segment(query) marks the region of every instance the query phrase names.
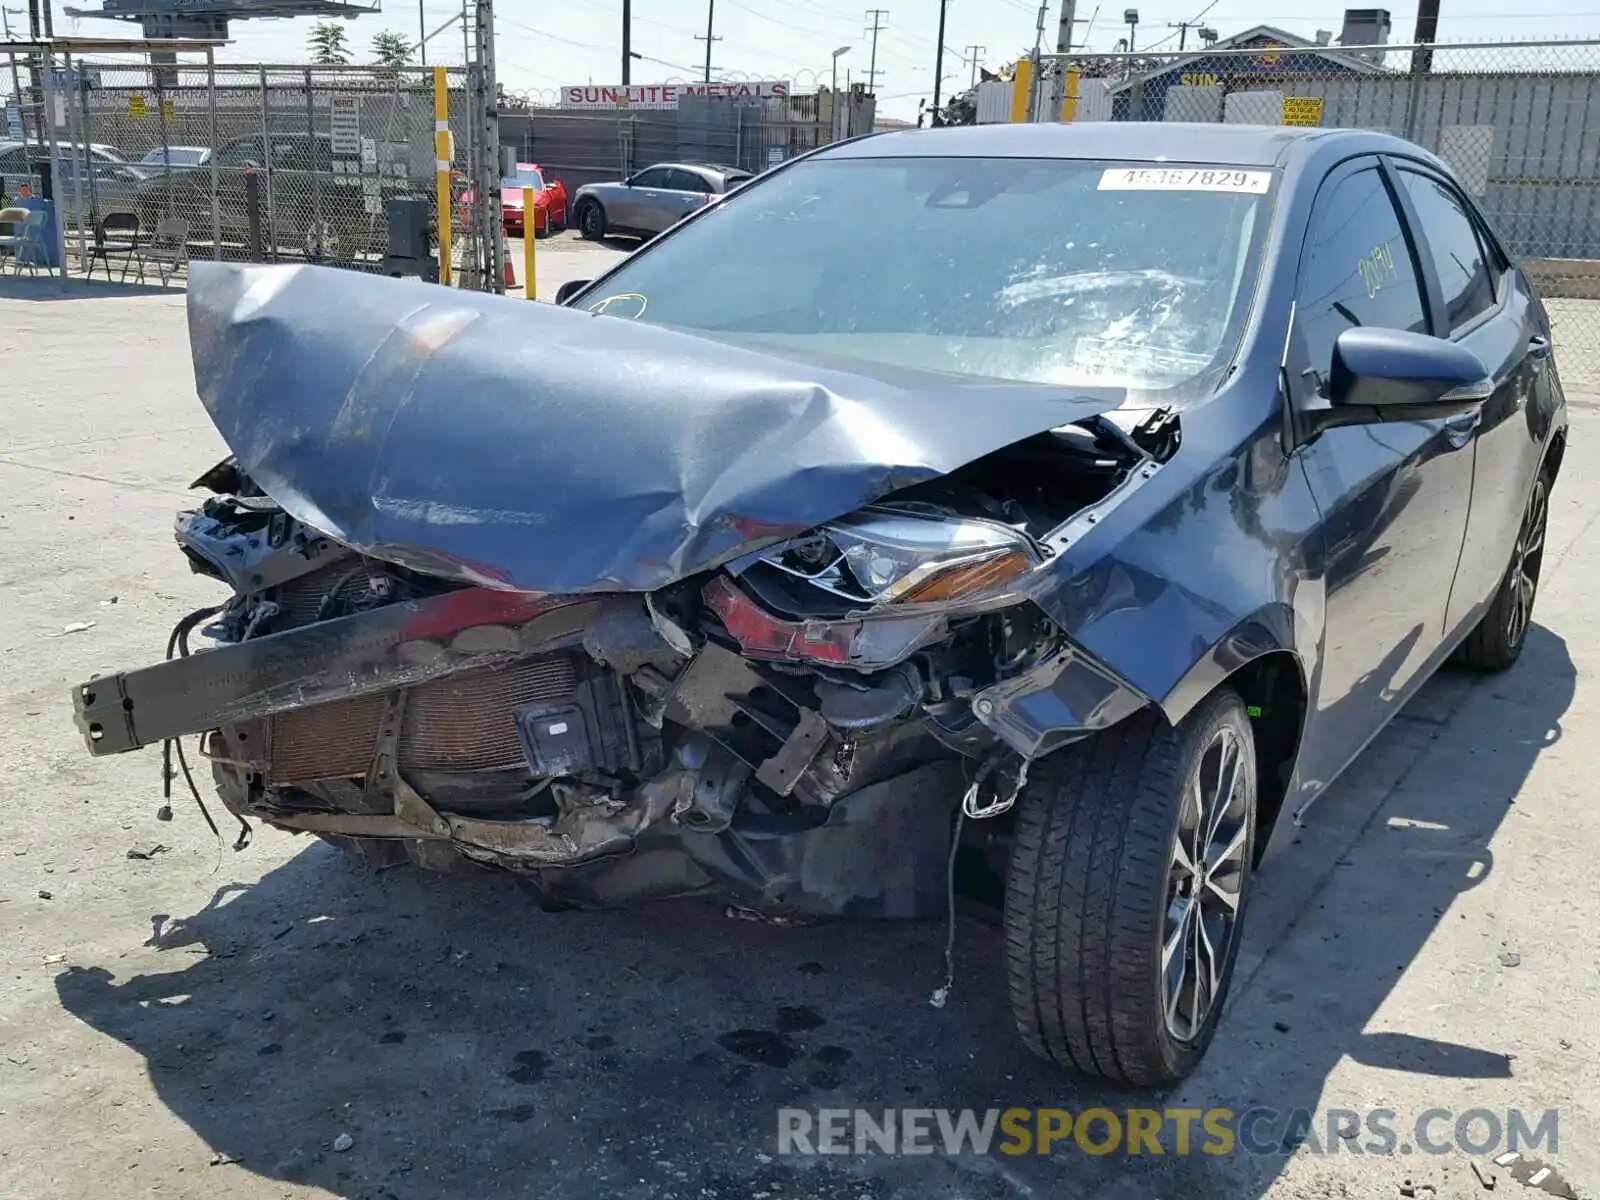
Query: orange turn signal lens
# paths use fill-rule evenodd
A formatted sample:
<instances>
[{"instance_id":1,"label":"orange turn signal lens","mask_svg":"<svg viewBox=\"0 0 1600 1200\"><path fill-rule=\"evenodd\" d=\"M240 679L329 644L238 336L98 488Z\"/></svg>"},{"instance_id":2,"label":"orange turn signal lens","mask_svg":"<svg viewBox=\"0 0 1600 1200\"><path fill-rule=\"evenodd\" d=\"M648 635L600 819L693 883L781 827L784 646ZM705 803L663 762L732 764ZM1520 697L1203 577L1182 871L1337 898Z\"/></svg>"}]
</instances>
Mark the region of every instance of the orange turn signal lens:
<instances>
[{"instance_id":1,"label":"orange turn signal lens","mask_svg":"<svg viewBox=\"0 0 1600 1200\"><path fill-rule=\"evenodd\" d=\"M1026 573L1032 567L1029 558L1019 551L1009 551L980 562L955 566L939 573L907 590L895 601L902 604L950 601L1000 588Z\"/></svg>"}]
</instances>

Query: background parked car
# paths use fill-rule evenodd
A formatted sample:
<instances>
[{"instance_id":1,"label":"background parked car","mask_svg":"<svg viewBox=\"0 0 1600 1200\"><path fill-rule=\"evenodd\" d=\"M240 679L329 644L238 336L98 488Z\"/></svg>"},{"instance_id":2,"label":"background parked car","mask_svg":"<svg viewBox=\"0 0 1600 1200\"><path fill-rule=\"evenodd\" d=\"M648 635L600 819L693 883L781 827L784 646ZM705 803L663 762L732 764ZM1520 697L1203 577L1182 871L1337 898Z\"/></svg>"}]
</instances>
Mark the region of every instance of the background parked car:
<instances>
[{"instance_id":1,"label":"background parked car","mask_svg":"<svg viewBox=\"0 0 1600 1200\"><path fill-rule=\"evenodd\" d=\"M187 146L172 146L152 149L144 156L139 165L153 172L159 172L169 167L174 170L189 170L210 164L212 153L211 147Z\"/></svg>"},{"instance_id":2,"label":"background parked car","mask_svg":"<svg viewBox=\"0 0 1600 1200\"><path fill-rule=\"evenodd\" d=\"M713 164L664 163L651 166L622 181L591 184L579 188L572 201L572 215L584 237L596 240L610 234L648 237L664 231L688 215L752 178L752 173L738 168Z\"/></svg>"},{"instance_id":3,"label":"background parked car","mask_svg":"<svg viewBox=\"0 0 1600 1200\"><path fill-rule=\"evenodd\" d=\"M533 222L535 236L567 227L567 194L564 184L559 179L547 179L535 163L517 163L515 174L502 180L502 218L506 236L522 236L526 225L523 193L526 188L534 188L536 209Z\"/></svg>"},{"instance_id":4,"label":"background parked car","mask_svg":"<svg viewBox=\"0 0 1600 1200\"><path fill-rule=\"evenodd\" d=\"M537 192L535 222L536 234L541 235L567 227L568 199L564 184L558 179L548 178L536 163L517 163L515 173L501 178L502 227L506 237L520 237L524 235L523 189L532 188ZM452 180L455 193L455 224L463 228L471 226L475 195L463 172L453 172Z\"/></svg>"},{"instance_id":5,"label":"background parked car","mask_svg":"<svg viewBox=\"0 0 1600 1200\"><path fill-rule=\"evenodd\" d=\"M379 176L348 174L336 170L331 135L298 133L272 134L269 145L259 134L233 139L217 149L217 216L222 241L247 244L252 235L248 179L259 172L259 231L265 250L341 262L365 254L382 254L386 248L386 225L382 212L369 212L367 185ZM208 239L212 230L211 171L190 169L170 173L156 172L139 191L137 210L142 223L150 227L166 213L188 220L193 237ZM409 181L385 176L378 185L378 200L415 191Z\"/></svg>"},{"instance_id":6,"label":"background parked car","mask_svg":"<svg viewBox=\"0 0 1600 1200\"><path fill-rule=\"evenodd\" d=\"M99 216L115 210L132 211L134 198L146 174L140 167L126 163L113 147L91 143L87 152L90 168L86 173L83 167L83 151L78 149L77 195L75 200L73 174L67 166L73 160L71 147L58 143L57 154L61 169L55 181L55 195L67 222L76 221L80 205L86 215L91 209ZM42 187L43 166L51 161L49 147L15 141L0 141L0 196L16 197L25 184L37 195Z\"/></svg>"}]
</instances>

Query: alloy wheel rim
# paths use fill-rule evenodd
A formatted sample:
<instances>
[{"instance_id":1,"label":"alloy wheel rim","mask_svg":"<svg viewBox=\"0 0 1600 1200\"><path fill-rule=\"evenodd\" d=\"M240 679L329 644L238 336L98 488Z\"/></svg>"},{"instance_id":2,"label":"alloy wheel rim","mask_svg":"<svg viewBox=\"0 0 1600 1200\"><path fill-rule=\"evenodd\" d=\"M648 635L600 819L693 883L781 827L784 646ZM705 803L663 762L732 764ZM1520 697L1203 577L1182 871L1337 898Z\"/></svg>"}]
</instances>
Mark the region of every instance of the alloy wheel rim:
<instances>
[{"instance_id":1,"label":"alloy wheel rim","mask_svg":"<svg viewBox=\"0 0 1600 1200\"><path fill-rule=\"evenodd\" d=\"M1236 731L1222 728L1201 753L1186 785L1169 867L1161 952L1163 1014L1167 1029L1180 1042L1197 1040L1218 1000L1238 920L1248 866L1249 817L1243 748Z\"/></svg>"},{"instance_id":2,"label":"alloy wheel rim","mask_svg":"<svg viewBox=\"0 0 1600 1200\"><path fill-rule=\"evenodd\" d=\"M1547 497L1544 480L1540 478L1535 484L1513 554L1508 584L1511 590L1511 603L1506 626L1507 641L1512 646L1518 646L1525 636L1531 620L1531 612L1535 599L1545 537L1547 514Z\"/></svg>"}]
</instances>

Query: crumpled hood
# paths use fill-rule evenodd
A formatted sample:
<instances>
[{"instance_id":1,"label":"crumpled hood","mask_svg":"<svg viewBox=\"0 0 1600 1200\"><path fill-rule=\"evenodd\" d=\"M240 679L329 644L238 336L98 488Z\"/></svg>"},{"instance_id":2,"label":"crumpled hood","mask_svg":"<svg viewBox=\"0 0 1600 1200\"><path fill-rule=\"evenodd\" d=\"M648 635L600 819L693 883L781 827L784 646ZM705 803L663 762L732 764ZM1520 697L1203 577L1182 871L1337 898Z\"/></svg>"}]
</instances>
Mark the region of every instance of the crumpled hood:
<instances>
[{"instance_id":1,"label":"crumpled hood","mask_svg":"<svg viewBox=\"0 0 1600 1200\"><path fill-rule=\"evenodd\" d=\"M375 557L490 586L548 592L655 589L965 464L1023 438L1116 407L1122 393L1073 393L747 348L698 334L501 297L327 268L194 264L188 291L189 323L198 394L243 470L293 516Z\"/></svg>"}]
</instances>

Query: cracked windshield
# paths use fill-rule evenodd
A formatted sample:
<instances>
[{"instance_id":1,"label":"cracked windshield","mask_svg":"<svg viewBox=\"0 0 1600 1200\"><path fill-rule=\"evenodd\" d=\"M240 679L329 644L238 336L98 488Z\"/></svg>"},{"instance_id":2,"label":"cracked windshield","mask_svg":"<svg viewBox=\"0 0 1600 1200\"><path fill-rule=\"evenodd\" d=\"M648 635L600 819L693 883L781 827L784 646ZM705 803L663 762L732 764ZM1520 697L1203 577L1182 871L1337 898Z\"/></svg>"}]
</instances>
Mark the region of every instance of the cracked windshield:
<instances>
[{"instance_id":1,"label":"cracked windshield","mask_svg":"<svg viewBox=\"0 0 1600 1200\"><path fill-rule=\"evenodd\" d=\"M682 229L605 280L585 306L609 315L705 331L725 338L955 374L1056 385L1173 389L1226 367L1251 296L1271 171L993 158L909 158L808 162L780 172Z\"/></svg>"}]
</instances>

